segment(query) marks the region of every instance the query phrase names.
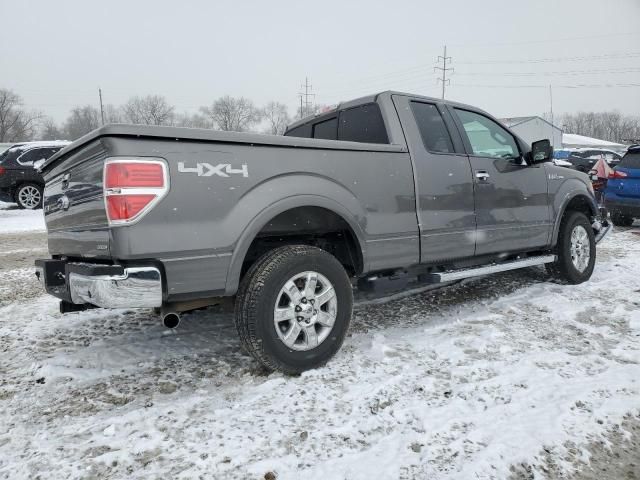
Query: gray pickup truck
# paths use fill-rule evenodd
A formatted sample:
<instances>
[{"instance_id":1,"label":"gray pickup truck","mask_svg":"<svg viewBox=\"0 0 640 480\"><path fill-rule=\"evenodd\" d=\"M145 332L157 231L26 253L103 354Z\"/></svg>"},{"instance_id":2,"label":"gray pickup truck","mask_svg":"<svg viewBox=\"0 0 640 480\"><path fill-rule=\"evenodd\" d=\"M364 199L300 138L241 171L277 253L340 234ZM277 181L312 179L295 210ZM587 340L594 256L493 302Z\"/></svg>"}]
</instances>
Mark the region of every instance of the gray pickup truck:
<instances>
[{"instance_id":1,"label":"gray pickup truck","mask_svg":"<svg viewBox=\"0 0 640 480\"><path fill-rule=\"evenodd\" d=\"M352 287L360 279L414 273L433 283L544 264L553 277L569 283L585 282L593 272L597 242L611 229L585 174L550 164L551 149L547 139L528 145L484 111L467 105L404 93L385 92L341 104L332 110L291 125L283 137L167 127L107 125L79 139L49 159L41 168L45 179L44 210L51 258L36 261L36 274L48 293L60 298L62 313L92 308L157 308L166 326L177 326L181 313L235 298L235 322L243 347L267 368L294 374L324 364L340 349L352 315Z\"/></svg>"}]
</instances>

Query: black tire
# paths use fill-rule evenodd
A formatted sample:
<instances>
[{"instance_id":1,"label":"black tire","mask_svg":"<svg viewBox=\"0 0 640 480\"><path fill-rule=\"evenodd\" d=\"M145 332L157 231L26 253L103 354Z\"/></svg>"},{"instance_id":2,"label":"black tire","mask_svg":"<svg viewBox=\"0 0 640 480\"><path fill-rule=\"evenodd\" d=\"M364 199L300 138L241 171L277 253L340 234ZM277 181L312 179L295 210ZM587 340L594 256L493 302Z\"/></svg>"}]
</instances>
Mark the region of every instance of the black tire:
<instances>
[{"instance_id":1,"label":"black tire","mask_svg":"<svg viewBox=\"0 0 640 480\"><path fill-rule=\"evenodd\" d=\"M352 287L346 271L336 258L319 248L303 245L282 246L265 254L252 265L242 280L236 297L235 308L235 323L243 348L267 369L280 371L289 374L295 374L324 365L340 349L348 329L352 314L353 296ZM274 308L284 284L293 276L304 271L315 271L326 277L333 287L336 294L337 308L335 321L326 339L310 350L299 351L289 348L278 336L274 322Z\"/></svg>"},{"instance_id":2,"label":"black tire","mask_svg":"<svg viewBox=\"0 0 640 480\"><path fill-rule=\"evenodd\" d=\"M572 284L579 284L589 280L593 272L596 258L596 250L595 235L592 227L586 215L580 212L567 212L564 216L561 224L555 252L558 258L554 263L547 264L547 270L555 279ZM574 264L572 260L571 249L571 237L572 233L577 226L582 226L586 232L589 244L590 254L589 260L585 269L581 272Z\"/></svg>"},{"instance_id":3,"label":"black tire","mask_svg":"<svg viewBox=\"0 0 640 480\"><path fill-rule=\"evenodd\" d=\"M33 183L25 183L20 185L15 191L14 199L18 206L22 209L29 209L33 210L42 208L43 198L43 186ZM26 192L33 192L37 190L37 200L29 201L26 197ZM28 198L32 198L30 195Z\"/></svg>"},{"instance_id":4,"label":"black tire","mask_svg":"<svg viewBox=\"0 0 640 480\"><path fill-rule=\"evenodd\" d=\"M631 227L634 221L633 217L628 216L614 210L611 214L611 219L614 225L622 227Z\"/></svg>"}]
</instances>

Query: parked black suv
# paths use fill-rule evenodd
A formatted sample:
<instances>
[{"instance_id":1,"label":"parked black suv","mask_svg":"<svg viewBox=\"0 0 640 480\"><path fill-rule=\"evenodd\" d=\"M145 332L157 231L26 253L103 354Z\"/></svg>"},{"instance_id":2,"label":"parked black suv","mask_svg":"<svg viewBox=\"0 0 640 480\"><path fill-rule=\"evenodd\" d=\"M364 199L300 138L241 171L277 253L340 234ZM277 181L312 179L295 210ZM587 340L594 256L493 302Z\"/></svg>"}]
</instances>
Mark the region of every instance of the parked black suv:
<instances>
[{"instance_id":1,"label":"parked black suv","mask_svg":"<svg viewBox=\"0 0 640 480\"><path fill-rule=\"evenodd\" d=\"M0 154L0 201L17 203L20 208L35 209L42 207L44 180L33 164L47 159L70 142L64 141L45 141L43 142L30 142L16 144Z\"/></svg>"},{"instance_id":2,"label":"parked black suv","mask_svg":"<svg viewBox=\"0 0 640 480\"><path fill-rule=\"evenodd\" d=\"M613 168L618 165L623 156L614 151L603 149L591 148L589 149L582 149L571 151L569 155L565 160L571 163L576 170L588 173L599 159L604 157L609 166Z\"/></svg>"}]
</instances>

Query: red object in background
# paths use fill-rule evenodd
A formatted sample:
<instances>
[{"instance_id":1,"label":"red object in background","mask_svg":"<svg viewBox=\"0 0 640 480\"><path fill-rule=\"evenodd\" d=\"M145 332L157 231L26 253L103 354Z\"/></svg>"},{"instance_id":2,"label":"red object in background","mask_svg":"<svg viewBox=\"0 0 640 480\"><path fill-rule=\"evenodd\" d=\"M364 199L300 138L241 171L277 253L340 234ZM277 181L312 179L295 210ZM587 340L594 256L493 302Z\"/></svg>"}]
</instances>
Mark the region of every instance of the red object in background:
<instances>
[{"instance_id":1,"label":"red object in background","mask_svg":"<svg viewBox=\"0 0 640 480\"><path fill-rule=\"evenodd\" d=\"M3 175L4 174L6 170L5 168L0 166L0 175Z\"/></svg>"}]
</instances>

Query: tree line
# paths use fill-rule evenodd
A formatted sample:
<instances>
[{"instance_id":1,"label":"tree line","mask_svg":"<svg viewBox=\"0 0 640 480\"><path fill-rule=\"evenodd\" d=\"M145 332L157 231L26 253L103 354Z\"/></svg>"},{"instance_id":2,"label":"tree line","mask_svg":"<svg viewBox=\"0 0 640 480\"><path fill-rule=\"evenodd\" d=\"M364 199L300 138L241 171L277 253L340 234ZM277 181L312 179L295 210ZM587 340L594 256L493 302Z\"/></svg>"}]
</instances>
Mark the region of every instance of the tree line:
<instances>
[{"instance_id":1,"label":"tree line","mask_svg":"<svg viewBox=\"0 0 640 480\"><path fill-rule=\"evenodd\" d=\"M228 95L218 98L208 105L201 106L196 113L179 113L173 105L162 95L133 96L123 105L104 104L103 112L94 105L75 106L63 122L59 123L39 111L26 109L21 97L11 90L0 88L0 142L5 143L36 140L46 140L63 139L74 140L99 127L103 122L102 118L104 114L104 123L123 123L201 128L241 132L250 131L273 134L282 134L292 119L285 104L273 100L260 108L250 100L243 97L232 97ZM296 117L301 119L301 112L297 111Z\"/></svg>"},{"instance_id":2,"label":"tree line","mask_svg":"<svg viewBox=\"0 0 640 480\"><path fill-rule=\"evenodd\" d=\"M273 100L262 107L256 106L250 99L226 95L215 100L211 104L201 106L196 113L179 113L163 95L133 96L124 105L105 104L103 111L93 105L75 106L64 121L59 123L41 112L26 108L22 98L12 90L0 88L0 142L6 143L35 140L76 139L100 126L104 114L104 123L125 123L149 125L162 125L223 130L240 132L253 131L272 134L282 134L292 119L285 104ZM574 133L620 143L637 142L640 137L640 117L623 115L615 112L583 112L563 115L560 126L566 133ZM294 118L300 118L319 111L321 107L314 107L310 110L298 108Z\"/></svg>"},{"instance_id":3,"label":"tree line","mask_svg":"<svg viewBox=\"0 0 640 480\"><path fill-rule=\"evenodd\" d=\"M613 111L611 112L580 112L573 114L566 114L560 118L562 122L560 126L565 133L572 133L619 143L635 143L640 142L640 117L628 116L623 115L618 112Z\"/></svg>"}]
</instances>

